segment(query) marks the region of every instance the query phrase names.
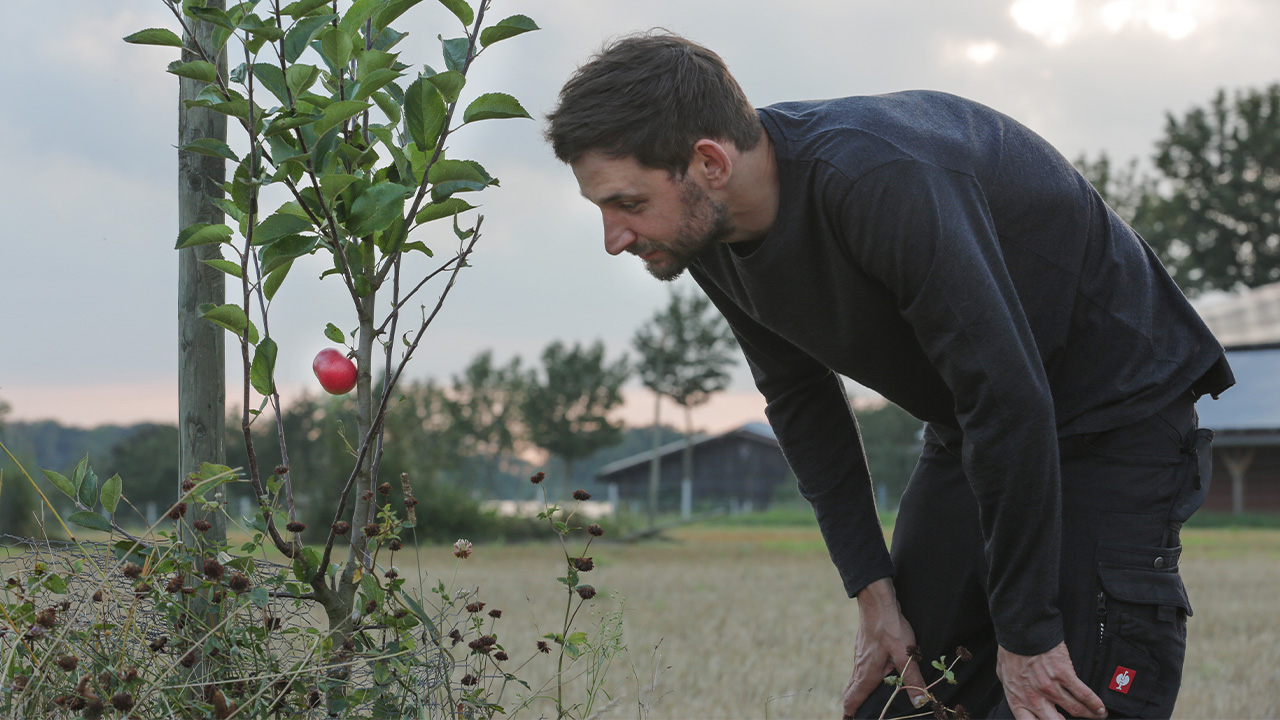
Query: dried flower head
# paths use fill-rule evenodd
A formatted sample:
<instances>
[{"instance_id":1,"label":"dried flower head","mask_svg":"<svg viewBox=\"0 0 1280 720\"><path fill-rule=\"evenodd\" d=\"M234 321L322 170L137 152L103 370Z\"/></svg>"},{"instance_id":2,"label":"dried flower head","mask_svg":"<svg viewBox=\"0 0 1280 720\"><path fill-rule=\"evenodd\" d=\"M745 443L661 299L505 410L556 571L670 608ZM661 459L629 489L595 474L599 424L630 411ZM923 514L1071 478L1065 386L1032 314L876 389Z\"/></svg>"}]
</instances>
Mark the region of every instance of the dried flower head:
<instances>
[{"instance_id":1,"label":"dried flower head","mask_svg":"<svg viewBox=\"0 0 1280 720\"><path fill-rule=\"evenodd\" d=\"M29 681L29 676L25 675L15 675L12 680L10 686L11 689L15 694L23 692L26 688Z\"/></svg>"},{"instance_id":2,"label":"dried flower head","mask_svg":"<svg viewBox=\"0 0 1280 720\"><path fill-rule=\"evenodd\" d=\"M364 614L367 615L371 614L377 609L378 605L377 600L371 599L365 603L364 608Z\"/></svg>"},{"instance_id":3,"label":"dried flower head","mask_svg":"<svg viewBox=\"0 0 1280 720\"><path fill-rule=\"evenodd\" d=\"M492 654L493 660L500 662L508 660L509 658L508 654L504 651L498 651Z\"/></svg>"},{"instance_id":4,"label":"dried flower head","mask_svg":"<svg viewBox=\"0 0 1280 720\"><path fill-rule=\"evenodd\" d=\"M154 653L161 651L167 643L169 638L166 636L162 636L152 640L148 648Z\"/></svg>"},{"instance_id":5,"label":"dried flower head","mask_svg":"<svg viewBox=\"0 0 1280 720\"><path fill-rule=\"evenodd\" d=\"M488 614L491 617L495 619L500 619L502 615L502 610L498 609L491 609Z\"/></svg>"},{"instance_id":6,"label":"dried flower head","mask_svg":"<svg viewBox=\"0 0 1280 720\"><path fill-rule=\"evenodd\" d=\"M472 544L469 540L463 539L459 539L454 543L453 550L453 555L460 559L467 559L472 553Z\"/></svg>"},{"instance_id":7,"label":"dried flower head","mask_svg":"<svg viewBox=\"0 0 1280 720\"><path fill-rule=\"evenodd\" d=\"M948 720L948 713L945 706L935 700L930 703L930 708L932 711L932 717L938 720Z\"/></svg>"},{"instance_id":8,"label":"dried flower head","mask_svg":"<svg viewBox=\"0 0 1280 720\"><path fill-rule=\"evenodd\" d=\"M471 674L467 674L460 681L462 685L467 686L474 686L478 684L478 679Z\"/></svg>"},{"instance_id":9,"label":"dried flower head","mask_svg":"<svg viewBox=\"0 0 1280 720\"><path fill-rule=\"evenodd\" d=\"M388 548L393 552L398 551L402 549L403 545L402 541L397 538L392 538L388 543Z\"/></svg>"},{"instance_id":10,"label":"dried flower head","mask_svg":"<svg viewBox=\"0 0 1280 720\"><path fill-rule=\"evenodd\" d=\"M58 667L67 672L73 672L78 666L79 660L75 655L65 654L57 658L56 663Z\"/></svg>"},{"instance_id":11,"label":"dried flower head","mask_svg":"<svg viewBox=\"0 0 1280 720\"><path fill-rule=\"evenodd\" d=\"M288 474L289 470L288 466L282 465L277 465L274 469L274 474L278 476L282 476Z\"/></svg>"},{"instance_id":12,"label":"dried flower head","mask_svg":"<svg viewBox=\"0 0 1280 720\"><path fill-rule=\"evenodd\" d=\"M299 521L292 521L286 524L286 530L296 534L303 532L306 528L306 524Z\"/></svg>"},{"instance_id":13,"label":"dried flower head","mask_svg":"<svg viewBox=\"0 0 1280 720\"><path fill-rule=\"evenodd\" d=\"M953 710L953 716L955 720L970 720L970 715L963 705L957 704Z\"/></svg>"},{"instance_id":14,"label":"dried flower head","mask_svg":"<svg viewBox=\"0 0 1280 720\"><path fill-rule=\"evenodd\" d=\"M111 697L111 703L113 708L122 713L126 713L134 707L134 700L131 694L124 692L120 692Z\"/></svg>"},{"instance_id":15,"label":"dried flower head","mask_svg":"<svg viewBox=\"0 0 1280 720\"><path fill-rule=\"evenodd\" d=\"M377 488L378 493L384 496L389 496L392 489L392 485L388 482L384 482L379 484Z\"/></svg>"},{"instance_id":16,"label":"dried flower head","mask_svg":"<svg viewBox=\"0 0 1280 720\"><path fill-rule=\"evenodd\" d=\"M193 521L193 526L198 532L204 533L212 528L212 523L203 519Z\"/></svg>"},{"instance_id":17,"label":"dried flower head","mask_svg":"<svg viewBox=\"0 0 1280 720\"><path fill-rule=\"evenodd\" d=\"M574 500L581 501L585 501L591 499L591 494L582 489L578 489L573 492L572 496Z\"/></svg>"},{"instance_id":18,"label":"dried flower head","mask_svg":"<svg viewBox=\"0 0 1280 720\"><path fill-rule=\"evenodd\" d=\"M312 709L319 707L323 698L320 692L316 687L309 690L307 697L307 706Z\"/></svg>"},{"instance_id":19,"label":"dried flower head","mask_svg":"<svg viewBox=\"0 0 1280 720\"><path fill-rule=\"evenodd\" d=\"M537 650L544 654L549 654L551 650L547 642L540 639L537 643Z\"/></svg>"},{"instance_id":20,"label":"dried flower head","mask_svg":"<svg viewBox=\"0 0 1280 720\"><path fill-rule=\"evenodd\" d=\"M965 646L958 646L955 651L956 656L962 661L968 661L972 660L972 654Z\"/></svg>"},{"instance_id":21,"label":"dried flower head","mask_svg":"<svg viewBox=\"0 0 1280 720\"><path fill-rule=\"evenodd\" d=\"M379 524L375 523L371 523L363 527L363 532L366 537L375 537L381 532L381 528Z\"/></svg>"},{"instance_id":22,"label":"dried flower head","mask_svg":"<svg viewBox=\"0 0 1280 720\"><path fill-rule=\"evenodd\" d=\"M181 592L183 588L185 579L183 574L178 573L169 580L165 587L165 591L168 593L173 594Z\"/></svg>"},{"instance_id":23,"label":"dried flower head","mask_svg":"<svg viewBox=\"0 0 1280 720\"><path fill-rule=\"evenodd\" d=\"M214 558L206 558L203 563L203 574L210 580L217 581L224 575L224 567Z\"/></svg>"},{"instance_id":24,"label":"dried flower head","mask_svg":"<svg viewBox=\"0 0 1280 720\"><path fill-rule=\"evenodd\" d=\"M361 493L361 500L366 501L366 502L372 500L374 494L372 490L366 490Z\"/></svg>"},{"instance_id":25,"label":"dried flower head","mask_svg":"<svg viewBox=\"0 0 1280 720\"><path fill-rule=\"evenodd\" d=\"M575 569L581 572L588 572L594 569L593 557L579 557L573 559L572 563Z\"/></svg>"},{"instance_id":26,"label":"dried flower head","mask_svg":"<svg viewBox=\"0 0 1280 720\"><path fill-rule=\"evenodd\" d=\"M135 666L128 666L122 673L120 678L123 683L130 683L134 681L138 678L139 672Z\"/></svg>"},{"instance_id":27,"label":"dried flower head","mask_svg":"<svg viewBox=\"0 0 1280 720\"><path fill-rule=\"evenodd\" d=\"M197 483L197 478L193 473L184 478L181 484L181 489L184 493L192 491Z\"/></svg>"},{"instance_id":28,"label":"dried flower head","mask_svg":"<svg viewBox=\"0 0 1280 720\"><path fill-rule=\"evenodd\" d=\"M455 628L449 634L449 636L452 640L452 646L455 646L462 641L462 635L459 630Z\"/></svg>"},{"instance_id":29,"label":"dried flower head","mask_svg":"<svg viewBox=\"0 0 1280 720\"><path fill-rule=\"evenodd\" d=\"M597 593L594 587L590 585L580 585L576 590L579 596L584 600L589 600L596 596Z\"/></svg>"},{"instance_id":30,"label":"dried flower head","mask_svg":"<svg viewBox=\"0 0 1280 720\"><path fill-rule=\"evenodd\" d=\"M104 597L102 589L97 589L92 596L92 600L95 602L102 602Z\"/></svg>"},{"instance_id":31,"label":"dried flower head","mask_svg":"<svg viewBox=\"0 0 1280 720\"><path fill-rule=\"evenodd\" d=\"M530 477L530 482L534 484L539 484L544 481L546 476L545 472L539 471Z\"/></svg>"},{"instance_id":32,"label":"dried flower head","mask_svg":"<svg viewBox=\"0 0 1280 720\"><path fill-rule=\"evenodd\" d=\"M470 613L478 613L484 610L485 604L486 603L477 601L478 602L469 603L464 606L466 611Z\"/></svg>"},{"instance_id":33,"label":"dried flower head","mask_svg":"<svg viewBox=\"0 0 1280 720\"><path fill-rule=\"evenodd\" d=\"M604 531L602 527L598 524L590 524L587 529L588 534L594 537L599 537L603 535Z\"/></svg>"},{"instance_id":34,"label":"dried flower head","mask_svg":"<svg viewBox=\"0 0 1280 720\"><path fill-rule=\"evenodd\" d=\"M179 663L185 668L189 668L193 667L198 659L198 654L194 649L184 654Z\"/></svg>"},{"instance_id":35,"label":"dried flower head","mask_svg":"<svg viewBox=\"0 0 1280 720\"><path fill-rule=\"evenodd\" d=\"M399 576L398 570L393 567L385 571L384 576L387 580L396 580Z\"/></svg>"},{"instance_id":36,"label":"dried flower head","mask_svg":"<svg viewBox=\"0 0 1280 720\"><path fill-rule=\"evenodd\" d=\"M46 628L51 628L55 627L57 616L57 611L53 608L46 608L38 613L35 621L37 625Z\"/></svg>"},{"instance_id":37,"label":"dried flower head","mask_svg":"<svg viewBox=\"0 0 1280 720\"><path fill-rule=\"evenodd\" d=\"M141 576L142 568L134 562L127 562L122 566L121 571L124 576L131 579L136 579Z\"/></svg>"},{"instance_id":38,"label":"dried flower head","mask_svg":"<svg viewBox=\"0 0 1280 720\"><path fill-rule=\"evenodd\" d=\"M918 664L923 662L923 655L919 647L914 644L908 644L905 649L909 658Z\"/></svg>"},{"instance_id":39,"label":"dried flower head","mask_svg":"<svg viewBox=\"0 0 1280 720\"><path fill-rule=\"evenodd\" d=\"M135 598L140 599L145 597L149 594L151 587L149 583L145 581L141 581L134 586L133 591Z\"/></svg>"},{"instance_id":40,"label":"dried flower head","mask_svg":"<svg viewBox=\"0 0 1280 720\"><path fill-rule=\"evenodd\" d=\"M186 502L179 502L170 508L167 515L170 520L177 521L184 517L187 511L188 507Z\"/></svg>"},{"instance_id":41,"label":"dried flower head","mask_svg":"<svg viewBox=\"0 0 1280 720\"><path fill-rule=\"evenodd\" d=\"M335 535L339 535L339 536L347 534L350 530L350 523L346 521L338 521L331 524L331 529Z\"/></svg>"},{"instance_id":42,"label":"dried flower head","mask_svg":"<svg viewBox=\"0 0 1280 720\"><path fill-rule=\"evenodd\" d=\"M248 590L250 586L249 578L241 572L235 570L229 578L228 585L231 590L237 594L242 594Z\"/></svg>"}]
</instances>

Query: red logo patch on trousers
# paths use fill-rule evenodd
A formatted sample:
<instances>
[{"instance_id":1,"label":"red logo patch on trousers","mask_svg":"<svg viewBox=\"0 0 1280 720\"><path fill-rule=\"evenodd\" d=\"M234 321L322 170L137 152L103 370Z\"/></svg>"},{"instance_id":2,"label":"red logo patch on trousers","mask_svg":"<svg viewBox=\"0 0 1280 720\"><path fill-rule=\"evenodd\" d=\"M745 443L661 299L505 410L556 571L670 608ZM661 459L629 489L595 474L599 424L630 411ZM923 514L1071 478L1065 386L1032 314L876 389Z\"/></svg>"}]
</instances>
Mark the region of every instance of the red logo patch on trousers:
<instances>
[{"instance_id":1,"label":"red logo patch on trousers","mask_svg":"<svg viewBox=\"0 0 1280 720\"><path fill-rule=\"evenodd\" d=\"M1121 666L1117 666L1113 674L1109 689L1126 695L1129 691L1136 673L1132 670Z\"/></svg>"}]
</instances>

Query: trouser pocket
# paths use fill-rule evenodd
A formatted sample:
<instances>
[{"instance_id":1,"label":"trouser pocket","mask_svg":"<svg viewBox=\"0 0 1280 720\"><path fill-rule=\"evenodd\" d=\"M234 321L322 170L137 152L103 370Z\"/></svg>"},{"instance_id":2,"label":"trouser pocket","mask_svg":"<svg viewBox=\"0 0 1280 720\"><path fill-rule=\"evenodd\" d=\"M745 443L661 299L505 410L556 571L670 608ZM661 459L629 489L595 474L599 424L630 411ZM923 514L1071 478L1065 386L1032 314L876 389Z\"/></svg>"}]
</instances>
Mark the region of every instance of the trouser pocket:
<instances>
[{"instance_id":1,"label":"trouser pocket","mask_svg":"<svg viewBox=\"0 0 1280 720\"><path fill-rule=\"evenodd\" d=\"M1089 684L1106 705L1112 717L1169 718L1180 687L1186 643L1186 618L1193 613L1177 565L1181 548L1144 547L1102 542L1098 549L1098 630L1096 654Z\"/></svg>"}]
</instances>

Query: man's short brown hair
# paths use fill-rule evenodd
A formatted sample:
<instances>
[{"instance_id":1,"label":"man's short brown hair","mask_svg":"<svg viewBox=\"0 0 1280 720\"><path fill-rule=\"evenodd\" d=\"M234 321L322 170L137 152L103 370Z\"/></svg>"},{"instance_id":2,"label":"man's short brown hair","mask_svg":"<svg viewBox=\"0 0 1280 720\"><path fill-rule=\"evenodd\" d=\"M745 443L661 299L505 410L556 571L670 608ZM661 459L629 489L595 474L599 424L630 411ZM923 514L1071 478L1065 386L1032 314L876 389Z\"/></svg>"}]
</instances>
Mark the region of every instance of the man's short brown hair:
<instances>
[{"instance_id":1,"label":"man's short brown hair","mask_svg":"<svg viewBox=\"0 0 1280 720\"><path fill-rule=\"evenodd\" d=\"M579 68L560 91L558 106L548 114L546 134L558 159L569 164L590 150L618 157L632 156L643 166L669 171L674 176L683 176L692 158L694 143L703 138L732 142L738 150L751 150L759 142L763 129L755 111L720 57L713 51L667 31L652 31L615 40Z\"/></svg>"}]
</instances>

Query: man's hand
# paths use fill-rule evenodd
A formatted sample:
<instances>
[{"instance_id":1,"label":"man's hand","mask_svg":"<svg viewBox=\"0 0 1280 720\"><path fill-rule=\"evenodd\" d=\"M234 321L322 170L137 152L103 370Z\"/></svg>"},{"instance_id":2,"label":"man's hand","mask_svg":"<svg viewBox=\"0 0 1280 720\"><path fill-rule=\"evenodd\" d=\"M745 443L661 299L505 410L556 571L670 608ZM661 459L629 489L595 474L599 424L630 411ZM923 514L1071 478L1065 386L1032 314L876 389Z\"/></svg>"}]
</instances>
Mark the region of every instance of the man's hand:
<instances>
[{"instance_id":1,"label":"man's hand","mask_svg":"<svg viewBox=\"0 0 1280 720\"><path fill-rule=\"evenodd\" d=\"M903 673L905 685L921 688L925 686L919 667L914 662L907 667L907 646L915 643L914 632L900 611L891 578L884 578L871 583L858 593L859 615L859 627L855 644L855 658L852 676L844 692L844 713L847 718L853 716L870 695L883 683L885 677L895 672ZM920 690L906 690L913 702L922 701L926 693Z\"/></svg>"},{"instance_id":2,"label":"man's hand","mask_svg":"<svg viewBox=\"0 0 1280 720\"><path fill-rule=\"evenodd\" d=\"M1024 656L1008 652L1002 647L998 649L997 673L1002 683L1006 697L1016 720L1061 720L1062 716L1054 706L1058 706L1074 717L1106 718L1104 703L1076 675L1065 642L1040 655Z\"/></svg>"}]
</instances>

